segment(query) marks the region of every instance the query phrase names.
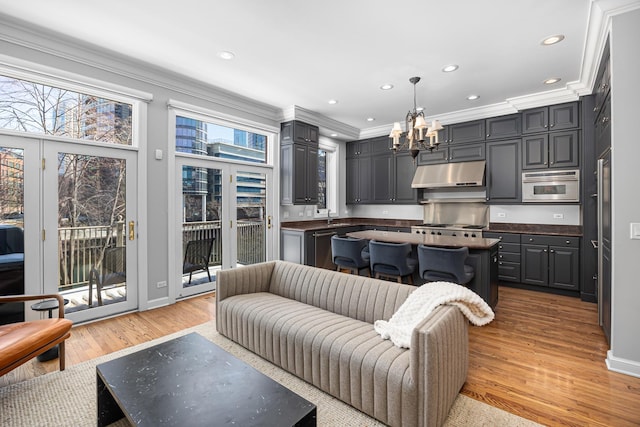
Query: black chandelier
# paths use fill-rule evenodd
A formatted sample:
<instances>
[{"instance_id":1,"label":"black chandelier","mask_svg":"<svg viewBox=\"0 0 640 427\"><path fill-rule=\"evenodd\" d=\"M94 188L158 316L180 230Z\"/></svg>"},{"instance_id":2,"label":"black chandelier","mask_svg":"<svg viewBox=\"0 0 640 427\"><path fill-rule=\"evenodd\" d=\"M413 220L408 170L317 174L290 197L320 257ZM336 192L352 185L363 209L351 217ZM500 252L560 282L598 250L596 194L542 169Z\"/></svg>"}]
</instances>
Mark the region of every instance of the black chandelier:
<instances>
[{"instance_id":1,"label":"black chandelier","mask_svg":"<svg viewBox=\"0 0 640 427\"><path fill-rule=\"evenodd\" d=\"M444 129L438 120L432 120L430 127L426 122L423 110L417 108L416 95L416 84L422 79L419 77L413 77L408 80L413 84L414 98L414 108L407 113L405 121L405 128L407 131L403 141L401 143L401 138L403 131L400 122L395 122L389 136L392 140L392 144L391 148L395 154L399 150L409 150L414 160L421 150L430 150L437 149L439 144L438 135L438 131Z\"/></svg>"}]
</instances>

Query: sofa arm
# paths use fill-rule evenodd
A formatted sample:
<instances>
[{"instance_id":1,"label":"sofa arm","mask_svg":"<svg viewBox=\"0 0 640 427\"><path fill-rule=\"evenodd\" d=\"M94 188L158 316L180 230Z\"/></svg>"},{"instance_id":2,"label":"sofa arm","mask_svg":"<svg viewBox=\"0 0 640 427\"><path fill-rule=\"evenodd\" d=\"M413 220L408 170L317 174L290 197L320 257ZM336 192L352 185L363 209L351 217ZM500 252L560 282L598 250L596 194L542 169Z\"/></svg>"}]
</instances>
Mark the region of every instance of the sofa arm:
<instances>
[{"instance_id":1,"label":"sofa arm","mask_svg":"<svg viewBox=\"0 0 640 427\"><path fill-rule=\"evenodd\" d=\"M216 301L218 302L235 295L269 291L270 283L275 261L271 261L249 265L244 267L222 270L217 273L216 282Z\"/></svg>"},{"instance_id":2,"label":"sofa arm","mask_svg":"<svg viewBox=\"0 0 640 427\"><path fill-rule=\"evenodd\" d=\"M413 330L411 343L410 358L412 381L416 388L418 401L419 426L441 426L444 422L454 401L467 378L469 353L468 346L468 321L457 307L444 305L436 308L432 314Z\"/></svg>"}]
</instances>

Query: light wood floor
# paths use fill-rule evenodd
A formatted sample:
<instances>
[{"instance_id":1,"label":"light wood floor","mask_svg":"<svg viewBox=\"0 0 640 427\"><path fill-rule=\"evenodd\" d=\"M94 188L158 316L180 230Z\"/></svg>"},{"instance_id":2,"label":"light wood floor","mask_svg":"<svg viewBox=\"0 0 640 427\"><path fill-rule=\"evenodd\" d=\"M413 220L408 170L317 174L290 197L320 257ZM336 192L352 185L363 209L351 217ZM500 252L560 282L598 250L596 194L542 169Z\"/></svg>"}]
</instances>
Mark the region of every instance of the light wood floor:
<instances>
[{"instance_id":1,"label":"light wood floor","mask_svg":"<svg viewBox=\"0 0 640 427\"><path fill-rule=\"evenodd\" d=\"M489 325L482 327L470 326L470 364L468 378L462 393L476 399L545 425L598 426L640 426L640 379L608 371L604 362L608 348L601 330L597 325L597 306L574 298L504 287L500 287L496 319ZM71 338L67 342L67 362L68 366L206 322L215 317L215 298L210 294L179 302L171 306L117 317L74 327ZM56 370L58 361L40 363L34 360L0 378L2 386Z\"/></svg>"}]
</instances>

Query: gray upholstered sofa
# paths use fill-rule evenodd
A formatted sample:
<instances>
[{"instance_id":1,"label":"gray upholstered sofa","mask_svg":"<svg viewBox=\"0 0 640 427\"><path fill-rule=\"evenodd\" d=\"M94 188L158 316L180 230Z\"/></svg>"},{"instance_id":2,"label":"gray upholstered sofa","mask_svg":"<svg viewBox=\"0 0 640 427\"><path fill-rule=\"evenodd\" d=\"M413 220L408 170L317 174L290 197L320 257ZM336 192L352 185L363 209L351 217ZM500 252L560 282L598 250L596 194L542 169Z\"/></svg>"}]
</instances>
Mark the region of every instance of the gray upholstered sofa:
<instances>
[{"instance_id":1,"label":"gray upholstered sofa","mask_svg":"<svg viewBox=\"0 0 640 427\"><path fill-rule=\"evenodd\" d=\"M401 426L439 426L444 422L452 404L465 381L468 367L468 321L455 306L440 306L412 332L411 349L400 349L374 332L373 323L379 319L388 320L415 287L280 261L274 261L218 272L216 296L216 326L220 333L266 359L367 414L389 425Z\"/></svg>"}]
</instances>

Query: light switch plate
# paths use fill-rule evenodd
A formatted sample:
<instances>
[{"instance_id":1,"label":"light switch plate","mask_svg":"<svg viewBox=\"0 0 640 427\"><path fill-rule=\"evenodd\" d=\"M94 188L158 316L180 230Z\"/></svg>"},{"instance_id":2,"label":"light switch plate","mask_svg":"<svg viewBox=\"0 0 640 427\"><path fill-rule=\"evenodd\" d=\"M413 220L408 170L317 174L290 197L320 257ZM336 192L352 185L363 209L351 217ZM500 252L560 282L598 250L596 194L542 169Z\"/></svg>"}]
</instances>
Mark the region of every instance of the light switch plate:
<instances>
[{"instance_id":1,"label":"light switch plate","mask_svg":"<svg viewBox=\"0 0 640 427\"><path fill-rule=\"evenodd\" d=\"M630 223L630 238L633 239L640 239L640 223Z\"/></svg>"}]
</instances>

